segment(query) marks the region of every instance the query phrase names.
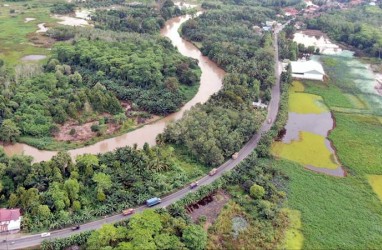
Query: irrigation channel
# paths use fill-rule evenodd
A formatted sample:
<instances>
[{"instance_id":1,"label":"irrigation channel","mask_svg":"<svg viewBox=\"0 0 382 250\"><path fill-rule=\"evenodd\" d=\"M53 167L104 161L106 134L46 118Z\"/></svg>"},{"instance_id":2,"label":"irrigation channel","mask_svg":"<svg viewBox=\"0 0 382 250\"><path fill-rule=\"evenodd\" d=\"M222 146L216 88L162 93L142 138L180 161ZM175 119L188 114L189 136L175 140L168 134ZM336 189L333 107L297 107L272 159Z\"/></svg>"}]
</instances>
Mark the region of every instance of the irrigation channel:
<instances>
[{"instance_id":1,"label":"irrigation channel","mask_svg":"<svg viewBox=\"0 0 382 250\"><path fill-rule=\"evenodd\" d=\"M74 160L78 155L87 154L96 154L108 152L124 146L132 146L136 144L141 148L146 141L151 146L155 145L156 136L163 132L167 124L179 119L183 116L184 112L188 110L197 103L203 103L207 101L209 97L220 90L222 86L222 82L225 72L221 69L213 62L206 57L191 43L181 38L178 32L178 30L182 24L192 17L188 15L174 18L166 22L165 26L161 31L161 35L170 39L182 55L193 58L198 60L198 64L202 71L200 85L197 94L178 111L164 118L125 134L98 142L92 145L67 151ZM57 151L40 150L24 143L15 143L15 144L3 146L7 155L21 154L33 156L34 158L33 162L47 161L57 154Z\"/></svg>"}]
</instances>

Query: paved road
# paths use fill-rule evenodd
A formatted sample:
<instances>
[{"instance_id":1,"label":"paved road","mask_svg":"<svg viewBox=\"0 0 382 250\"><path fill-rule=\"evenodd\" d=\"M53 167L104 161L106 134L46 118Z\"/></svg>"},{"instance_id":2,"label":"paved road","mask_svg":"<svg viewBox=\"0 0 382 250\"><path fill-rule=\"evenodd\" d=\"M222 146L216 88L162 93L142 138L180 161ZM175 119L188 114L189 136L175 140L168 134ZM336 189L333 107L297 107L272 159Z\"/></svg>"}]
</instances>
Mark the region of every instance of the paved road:
<instances>
[{"instance_id":1,"label":"paved road","mask_svg":"<svg viewBox=\"0 0 382 250\"><path fill-rule=\"evenodd\" d=\"M269 131L275 120L278 113L280 97L280 77L281 69L278 57L277 35L279 31L283 29L287 23L282 26L275 29L274 39L275 53L275 70L276 82L272 90L272 97L268 107L268 111L267 118L264 122L259 130L242 148L239 152L238 158L234 160L230 159L219 167L217 173L213 176L205 176L198 181L199 186L191 191L188 186L176 192L162 198L162 203L154 207L165 207L185 197L188 193L193 192L202 186L207 185L218 179L226 172L234 168L252 152L257 146L262 134ZM6 242L0 242L0 249L20 249L40 245L44 239L49 239L64 238L82 232L98 229L104 224L109 223L113 223L124 220L129 217L118 214L84 224L82 224L80 230L72 231L69 227L61 230L51 231L49 237L43 238L39 234L35 235L23 236L20 238L14 239L10 239ZM145 206L136 207L136 212L140 212L147 208ZM269 119L271 119L271 123L267 123ZM6 237L1 237L1 241Z\"/></svg>"}]
</instances>

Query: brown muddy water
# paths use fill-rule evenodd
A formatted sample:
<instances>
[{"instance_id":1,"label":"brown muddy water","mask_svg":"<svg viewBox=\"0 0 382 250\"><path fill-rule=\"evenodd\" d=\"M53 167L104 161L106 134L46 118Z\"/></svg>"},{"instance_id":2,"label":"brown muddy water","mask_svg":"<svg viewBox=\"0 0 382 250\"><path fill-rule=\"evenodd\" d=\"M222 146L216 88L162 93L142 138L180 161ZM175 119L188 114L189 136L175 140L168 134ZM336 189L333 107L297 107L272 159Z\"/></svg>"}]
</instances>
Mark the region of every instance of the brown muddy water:
<instances>
[{"instance_id":1,"label":"brown muddy water","mask_svg":"<svg viewBox=\"0 0 382 250\"><path fill-rule=\"evenodd\" d=\"M285 127L286 132L282 139L282 143L289 143L294 140L299 140L299 132L302 131L310 132L316 134L326 137L328 133L333 127L333 121L331 113L327 112L318 114L302 114L291 112L289 112L288 117L288 121Z\"/></svg>"},{"instance_id":2,"label":"brown muddy water","mask_svg":"<svg viewBox=\"0 0 382 250\"><path fill-rule=\"evenodd\" d=\"M165 23L165 27L161 30L161 35L169 38L183 56L191 57L198 60L198 64L202 71L200 85L199 89L197 94L177 112L170 115L162 119L120 136L104 140L92 145L81 148L68 151L74 160L77 155L88 154L94 154L103 153L114 150L120 147L137 145L141 148L145 142L155 146L155 140L157 135L163 132L167 124L179 119L183 116L184 112L188 110L197 103L203 103L207 101L211 95L219 91L222 86L222 82L225 72L221 69L213 62L206 57L202 55L200 51L191 43L181 38L178 31L182 23L186 22L191 16L183 16L171 19ZM19 154L23 153L34 157L34 162L47 161L57 153L53 151L39 150L26 144L17 143L12 145L8 145L4 147L5 151L7 155Z\"/></svg>"}]
</instances>

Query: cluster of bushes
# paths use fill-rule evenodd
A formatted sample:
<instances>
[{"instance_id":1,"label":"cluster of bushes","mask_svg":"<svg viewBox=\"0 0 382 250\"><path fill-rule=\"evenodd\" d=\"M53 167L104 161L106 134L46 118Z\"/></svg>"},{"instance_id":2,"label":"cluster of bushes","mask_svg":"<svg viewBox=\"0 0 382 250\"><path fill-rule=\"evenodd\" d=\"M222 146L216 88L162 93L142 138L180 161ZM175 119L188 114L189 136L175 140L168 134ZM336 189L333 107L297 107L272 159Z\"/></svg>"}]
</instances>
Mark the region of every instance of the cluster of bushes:
<instances>
[{"instance_id":1,"label":"cluster of bushes","mask_svg":"<svg viewBox=\"0 0 382 250\"><path fill-rule=\"evenodd\" d=\"M337 41L353 46L367 54L376 57L381 58L382 46L382 32L379 28L382 24L382 9L377 6L362 6L344 11L342 10L337 10L321 15L314 19L307 20L307 28L312 29L317 29L321 30Z\"/></svg>"},{"instance_id":2,"label":"cluster of bushes","mask_svg":"<svg viewBox=\"0 0 382 250\"><path fill-rule=\"evenodd\" d=\"M253 110L252 102L259 99L267 103L271 97L270 90L275 83L274 70L274 54L272 36L268 33L260 36L253 31L252 27L254 23L258 23L275 13L271 10L244 8L233 6L226 6L218 10L212 9L196 18L190 20L182 26L182 35L188 39L196 42L200 42L202 46L201 51L229 73L224 77L224 87L206 103L195 107L180 120L166 128L163 139L168 142L186 146L195 157L204 164L215 166L221 163L240 148L253 134L259 128L264 117L262 112Z\"/></svg>"},{"instance_id":3,"label":"cluster of bushes","mask_svg":"<svg viewBox=\"0 0 382 250\"><path fill-rule=\"evenodd\" d=\"M100 84L89 87L84 83L82 75L68 65L64 64L60 64L57 60L51 60L46 66L45 72L19 82L14 82L8 86L2 85L0 87L2 95L0 98L0 106L2 110L0 114L2 120L4 120L1 125L0 140L7 142L14 141L18 135L38 137L49 137L57 131L57 124L61 124L70 119L79 119L81 115L87 114L109 112L107 113L116 114L122 112L122 108L115 95L109 91L105 91L104 87Z\"/></svg>"},{"instance_id":4,"label":"cluster of bushes","mask_svg":"<svg viewBox=\"0 0 382 250\"><path fill-rule=\"evenodd\" d=\"M77 5L70 3L54 3L50 10L52 12L50 13L59 14L66 14L73 13L75 10L75 6Z\"/></svg>"},{"instance_id":5,"label":"cluster of bushes","mask_svg":"<svg viewBox=\"0 0 382 250\"><path fill-rule=\"evenodd\" d=\"M172 17L181 15L186 13L180 10L171 0L166 0L159 11L154 7L150 7L143 5L139 5L128 8L121 9L115 10L98 10L93 14L92 14L91 18L95 23L95 28L105 29L109 29L115 31L133 32L144 33L156 33L164 26L164 22Z\"/></svg>"},{"instance_id":6,"label":"cluster of bushes","mask_svg":"<svg viewBox=\"0 0 382 250\"><path fill-rule=\"evenodd\" d=\"M207 241L207 233L200 226L192 224L181 218L176 218L169 215L167 211L163 210L146 210L141 213L133 215L129 220L118 223L115 225L106 224L99 229L91 232L84 233L67 238L50 241L44 241L42 245L42 250L60 250L75 245L86 247L88 249L116 249L120 250L125 249L185 249L200 250L205 249Z\"/></svg>"},{"instance_id":7,"label":"cluster of bushes","mask_svg":"<svg viewBox=\"0 0 382 250\"><path fill-rule=\"evenodd\" d=\"M157 114L167 114L176 111L183 103L185 97L180 90L180 85L191 86L197 84L199 79L198 66L194 60L181 56L171 44L168 40L156 37L140 37L138 34L135 39L127 40L123 42L90 41L82 39L75 40L74 44L63 43L57 44L54 50L54 57L63 63L68 64L80 72L88 86L93 86L100 83L107 89L113 91L119 99L126 100L136 103L140 109Z\"/></svg>"},{"instance_id":8,"label":"cluster of bushes","mask_svg":"<svg viewBox=\"0 0 382 250\"><path fill-rule=\"evenodd\" d=\"M118 212L128 207L133 207L152 197L161 196L173 190L182 186L201 172L186 173L181 167L183 163L176 160L173 149L165 147L149 148L147 144L142 151L128 147L100 155L83 155L78 157L74 164L67 153L60 152L49 161L31 164L32 158L28 156L16 155L8 158L2 150L0 154L0 203L2 207L17 207L21 208L23 215L22 229L26 231L36 231L44 228L55 229L68 225L75 224L90 220L92 218Z\"/></svg>"}]
</instances>

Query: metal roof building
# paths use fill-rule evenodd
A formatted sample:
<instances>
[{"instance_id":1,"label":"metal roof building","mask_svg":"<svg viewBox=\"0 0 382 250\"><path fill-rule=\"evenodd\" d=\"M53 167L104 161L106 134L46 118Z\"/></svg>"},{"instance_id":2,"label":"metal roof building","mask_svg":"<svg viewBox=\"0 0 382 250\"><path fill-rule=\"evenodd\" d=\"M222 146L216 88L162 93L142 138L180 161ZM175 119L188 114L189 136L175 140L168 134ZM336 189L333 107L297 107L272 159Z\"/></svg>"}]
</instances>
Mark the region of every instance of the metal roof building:
<instances>
[{"instance_id":1,"label":"metal roof building","mask_svg":"<svg viewBox=\"0 0 382 250\"><path fill-rule=\"evenodd\" d=\"M296 61L291 63L292 77L302 79L318 80L323 81L323 76L324 78L325 73L322 66L319 62L315 61Z\"/></svg>"}]
</instances>

